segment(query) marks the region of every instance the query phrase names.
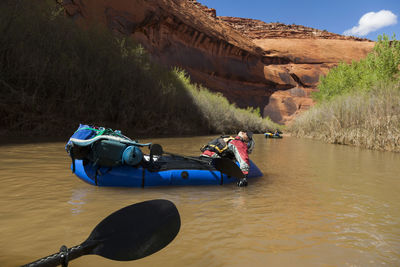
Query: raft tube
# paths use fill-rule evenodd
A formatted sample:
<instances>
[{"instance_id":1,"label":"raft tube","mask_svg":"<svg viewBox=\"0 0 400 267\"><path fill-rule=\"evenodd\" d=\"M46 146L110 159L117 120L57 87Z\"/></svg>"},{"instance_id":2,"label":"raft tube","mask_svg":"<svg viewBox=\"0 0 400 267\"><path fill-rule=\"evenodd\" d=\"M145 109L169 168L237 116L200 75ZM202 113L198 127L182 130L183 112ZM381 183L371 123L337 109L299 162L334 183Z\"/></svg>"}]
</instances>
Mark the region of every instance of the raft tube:
<instances>
[{"instance_id":1,"label":"raft tube","mask_svg":"<svg viewBox=\"0 0 400 267\"><path fill-rule=\"evenodd\" d=\"M151 165L147 154L144 158L144 164L141 164L136 167L128 166L124 165L110 168L106 167L95 167L91 162L80 160L75 160L75 174L84 181L92 185L103 186L132 187L169 186L198 185L221 185L236 182L237 178L228 176L215 169L212 165L207 164L207 160L203 163L183 158L171 156L162 156L155 159ZM255 178L263 175L257 166L250 160L250 168L248 178Z\"/></svg>"}]
</instances>

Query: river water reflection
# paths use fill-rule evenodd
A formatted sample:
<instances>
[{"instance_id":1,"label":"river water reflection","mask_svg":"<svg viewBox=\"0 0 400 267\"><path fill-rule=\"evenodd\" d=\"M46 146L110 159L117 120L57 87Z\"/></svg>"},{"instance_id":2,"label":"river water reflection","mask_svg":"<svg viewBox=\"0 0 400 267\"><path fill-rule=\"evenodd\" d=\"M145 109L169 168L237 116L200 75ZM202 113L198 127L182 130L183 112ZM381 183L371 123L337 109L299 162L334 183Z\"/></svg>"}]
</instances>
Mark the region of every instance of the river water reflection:
<instances>
[{"instance_id":1,"label":"river water reflection","mask_svg":"<svg viewBox=\"0 0 400 267\"><path fill-rule=\"evenodd\" d=\"M256 147L251 157L263 172L263 177L249 180L248 188L238 188L234 185L210 186L139 188L100 188L89 185L76 178L69 169L70 161L64 149L64 143L52 143L5 145L0 146L0 266L18 266L58 251L61 245L74 246L84 241L97 223L115 210L137 202L159 198L171 200L175 203L181 215L182 225L177 238L164 249L146 258L130 262L115 262L96 256L85 256L71 262L70 266L280 266L400 266L400 154L367 150L353 147L326 144L311 140L288 137L281 139L265 139L263 135L256 135ZM166 151L189 155L198 155L200 146L212 138L203 136L191 138L157 139L152 141L162 144Z\"/></svg>"}]
</instances>

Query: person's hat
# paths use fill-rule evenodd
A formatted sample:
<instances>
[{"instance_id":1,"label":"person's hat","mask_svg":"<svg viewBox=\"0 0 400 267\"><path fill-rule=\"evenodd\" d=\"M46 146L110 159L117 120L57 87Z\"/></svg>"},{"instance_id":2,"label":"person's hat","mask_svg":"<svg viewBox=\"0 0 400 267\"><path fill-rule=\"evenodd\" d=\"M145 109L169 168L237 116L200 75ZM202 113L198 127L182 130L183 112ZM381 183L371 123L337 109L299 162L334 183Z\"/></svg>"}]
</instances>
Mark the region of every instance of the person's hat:
<instances>
[{"instance_id":1,"label":"person's hat","mask_svg":"<svg viewBox=\"0 0 400 267\"><path fill-rule=\"evenodd\" d=\"M248 135L249 140L252 140L253 134L254 133L250 131L246 131L247 137Z\"/></svg>"}]
</instances>

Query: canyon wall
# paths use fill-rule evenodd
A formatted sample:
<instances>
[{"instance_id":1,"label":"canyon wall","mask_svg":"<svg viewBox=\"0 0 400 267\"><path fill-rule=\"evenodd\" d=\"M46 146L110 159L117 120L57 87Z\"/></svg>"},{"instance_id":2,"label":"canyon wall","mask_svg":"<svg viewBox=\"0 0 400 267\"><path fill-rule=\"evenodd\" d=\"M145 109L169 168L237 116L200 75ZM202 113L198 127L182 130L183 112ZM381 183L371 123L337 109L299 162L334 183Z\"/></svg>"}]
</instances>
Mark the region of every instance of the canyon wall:
<instances>
[{"instance_id":1,"label":"canyon wall","mask_svg":"<svg viewBox=\"0 0 400 267\"><path fill-rule=\"evenodd\" d=\"M228 17L218 17L216 10L208 8L193 0L64 0L63 5L69 17L85 23L103 23L112 31L131 37L143 45L155 60L167 66L176 66L184 69L190 74L192 81L199 83L214 91L220 92L240 107L252 106L260 109L263 116L268 116L276 122L283 124L290 122L296 115L314 105L309 93L316 90L319 76L326 74L328 70L342 61L349 62L363 58L374 47L374 42L364 39L344 36L302 26L277 23L267 23L257 20Z\"/></svg>"}]
</instances>

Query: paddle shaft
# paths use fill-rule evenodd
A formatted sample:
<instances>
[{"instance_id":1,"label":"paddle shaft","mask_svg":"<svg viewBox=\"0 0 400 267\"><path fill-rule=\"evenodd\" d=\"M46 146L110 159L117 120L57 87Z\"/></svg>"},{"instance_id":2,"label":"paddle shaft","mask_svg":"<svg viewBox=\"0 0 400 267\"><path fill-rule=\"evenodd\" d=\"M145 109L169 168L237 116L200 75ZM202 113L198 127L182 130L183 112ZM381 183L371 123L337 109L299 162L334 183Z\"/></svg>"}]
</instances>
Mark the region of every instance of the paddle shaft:
<instances>
[{"instance_id":1,"label":"paddle shaft","mask_svg":"<svg viewBox=\"0 0 400 267\"><path fill-rule=\"evenodd\" d=\"M88 254L92 248L93 248L98 244L86 245L81 244L70 248L68 248L66 252L62 251L55 253L51 255L37 260L28 264L21 266L24 267L51 267L61 265L84 255Z\"/></svg>"}]
</instances>

